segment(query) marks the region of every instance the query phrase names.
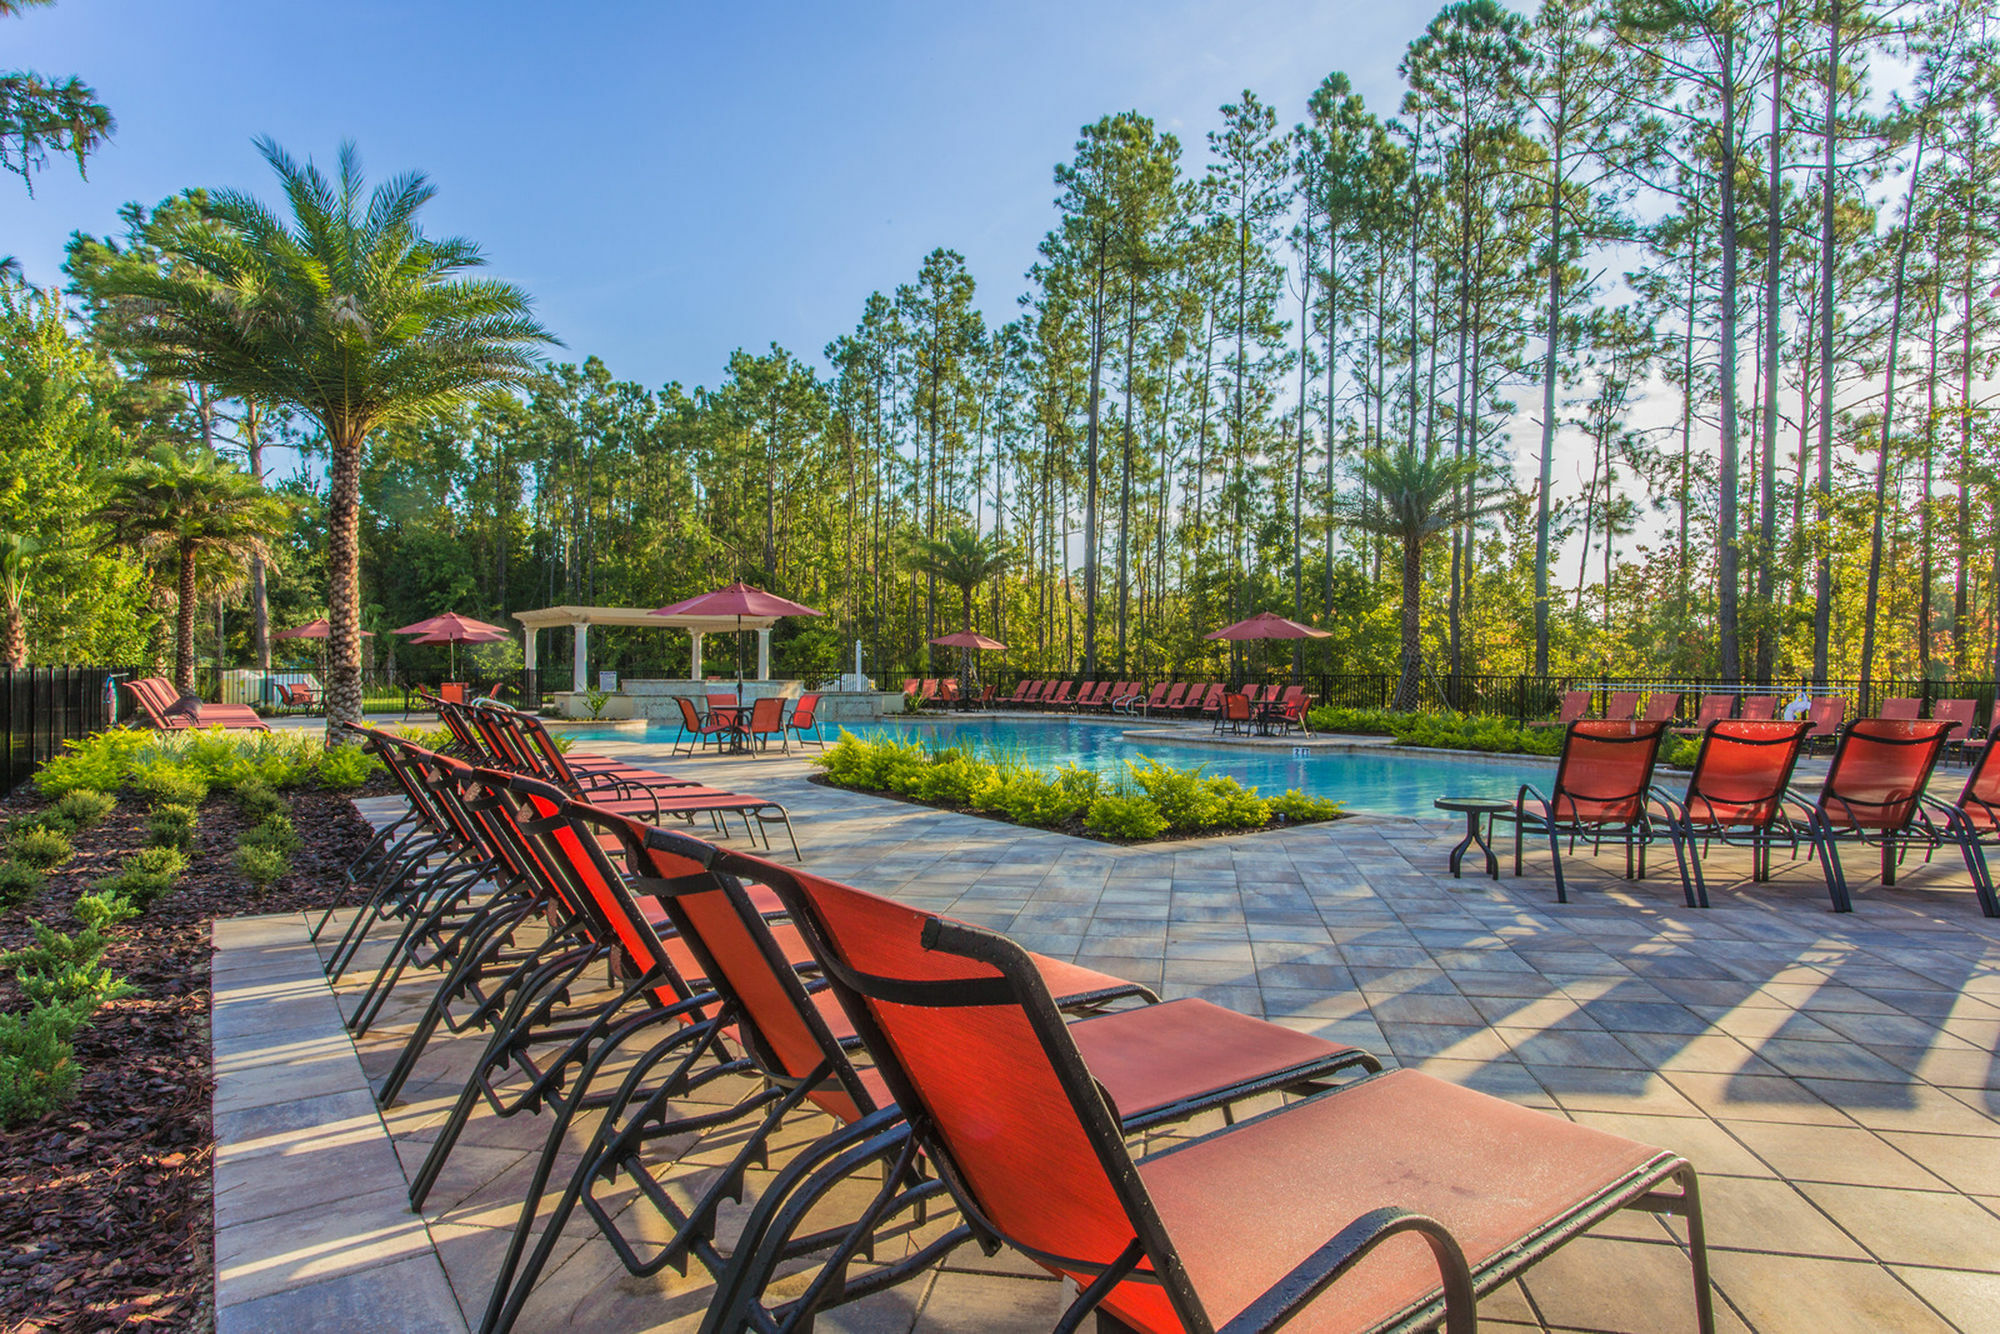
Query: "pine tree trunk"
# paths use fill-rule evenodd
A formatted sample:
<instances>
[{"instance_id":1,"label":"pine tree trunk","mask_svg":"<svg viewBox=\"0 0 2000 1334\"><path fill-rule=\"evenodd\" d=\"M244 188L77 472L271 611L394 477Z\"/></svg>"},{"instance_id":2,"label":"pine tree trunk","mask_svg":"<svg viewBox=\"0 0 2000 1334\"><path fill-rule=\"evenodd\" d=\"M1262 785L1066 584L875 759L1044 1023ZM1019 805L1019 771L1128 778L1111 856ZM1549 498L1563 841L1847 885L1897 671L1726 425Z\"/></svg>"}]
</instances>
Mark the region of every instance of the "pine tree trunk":
<instances>
[{"instance_id":1,"label":"pine tree trunk","mask_svg":"<svg viewBox=\"0 0 2000 1334\"><path fill-rule=\"evenodd\" d=\"M1815 592L1813 681L1823 687L1829 680L1832 588L1831 557L1833 416L1835 221L1836 116L1839 79L1842 0L1828 0L1828 63L1824 77L1823 150L1821 193L1821 236L1819 314L1819 389L1816 493L1817 560L1815 570Z\"/></svg>"},{"instance_id":2,"label":"pine tree trunk","mask_svg":"<svg viewBox=\"0 0 2000 1334\"><path fill-rule=\"evenodd\" d=\"M340 724L362 721L362 706L358 524L362 440L358 435L334 436L330 453L328 520L328 643L327 722L329 744L346 744L349 739Z\"/></svg>"},{"instance_id":3,"label":"pine tree trunk","mask_svg":"<svg viewBox=\"0 0 2000 1334\"><path fill-rule=\"evenodd\" d=\"M1724 681L1738 680L1742 666L1739 636L1739 461L1736 383L1737 217L1735 197L1736 131L1735 35L1733 25L1723 35L1720 72L1721 151L1717 169L1719 181L1719 232L1721 255L1718 346L1719 494L1717 546L1718 622L1718 670Z\"/></svg>"},{"instance_id":4,"label":"pine tree trunk","mask_svg":"<svg viewBox=\"0 0 2000 1334\"><path fill-rule=\"evenodd\" d=\"M1781 344L1780 275L1783 229L1779 224L1782 206L1781 148L1784 4L1780 0L1773 18L1775 51L1772 62L1766 257L1764 292L1763 402L1760 519L1756 575L1757 681L1768 686L1773 679L1779 630L1773 596L1776 543L1776 464L1778 428L1778 384Z\"/></svg>"}]
</instances>

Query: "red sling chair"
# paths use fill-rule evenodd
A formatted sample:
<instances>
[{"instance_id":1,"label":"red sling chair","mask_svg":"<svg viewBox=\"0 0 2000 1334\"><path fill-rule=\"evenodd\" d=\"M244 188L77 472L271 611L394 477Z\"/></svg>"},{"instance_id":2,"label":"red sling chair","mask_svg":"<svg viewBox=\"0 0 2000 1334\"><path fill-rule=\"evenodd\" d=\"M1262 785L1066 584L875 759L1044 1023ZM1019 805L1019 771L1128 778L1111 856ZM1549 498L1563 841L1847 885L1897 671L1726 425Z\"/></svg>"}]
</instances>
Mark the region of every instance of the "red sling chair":
<instances>
[{"instance_id":1,"label":"red sling chair","mask_svg":"<svg viewBox=\"0 0 2000 1334\"><path fill-rule=\"evenodd\" d=\"M1948 827L1941 830L1931 816L1942 808L1924 803L1922 793L1943 749L1952 723L1939 720L1861 719L1840 730L1826 779L1817 798L1793 797L1806 811L1806 830L1820 858L1834 912L1852 912L1852 898L1837 847L1844 841L1879 847L1882 884L1893 886L1900 849L1921 841L1933 849L1950 840Z\"/></svg>"},{"instance_id":2,"label":"red sling chair","mask_svg":"<svg viewBox=\"0 0 2000 1334\"><path fill-rule=\"evenodd\" d=\"M1635 844L1637 878L1645 876L1645 848L1653 833L1648 808L1651 778L1666 724L1628 720L1580 720L1569 724L1551 791L1546 797L1532 784L1522 784L1515 803L1515 875L1522 873L1523 840L1530 827L1549 839L1558 902L1568 902L1561 861L1563 837L1589 837L1595 846L1608 833L1621 835L1627 848L1627 878L1633 877Z\"/></svg>"},{"instance_id":3,"label":"red sling chair","mask_svg":"<svg viewBox=\"0 0 2000 1334\"><path fill-rule=\"evenodd\" d=\"M1796 846L1798 831L1786 817L1786 793L1809 725L1804 721L1787 722L1718 719L1709 723L1684 795L1678 798L1656 797L1667 811L1688 906L1710 907L1701 861L1703 846L1712 841L1729 845L1747 841L1753 852L1753 881L1769 880L1772 839L1782 831Z\"/></svg>"},{"instance_id":4,"label":"red sling chair","mask_svg":"<svg viewBox=\"0 0 2000 1334\"><path fill-rule=\"evenodd\" d=\"M1995 747L1987 746L1978 753L1974 766L1957 801L1948 808L1949 827L1964 856L1978 892L1982 912L1989 917L2000 917L2000 898L1984 853L1984 845L1989 842L2000 844L2000 763L1994 760Z\"/></svg>"},{"instance_id":5,"label":"red sling chair","mask_svg":"<svg viewBox=\"0 0 2000 1334\"><path fill-rule=\"evenodd\" d=\"M1351 1331L1444 1327L1456 1334L1475 1329L1475 1302L1587 1228L1627 1207L1687 1218L1699 1329L1714 1329L1695 1171L1684 1158L1405 1069L1361 1080L1135 1160L1093 1061L1064 1024L1023 950L981 927L884 911L879 900L804 879L776 883L924 1150L984 1246L1009 1245L1082 1289L1056 1328L1070 1332L1094 1310L1144 1334L1272 1329L1311 1307L1297 1328Z\"/></svg>"}]
</instances>

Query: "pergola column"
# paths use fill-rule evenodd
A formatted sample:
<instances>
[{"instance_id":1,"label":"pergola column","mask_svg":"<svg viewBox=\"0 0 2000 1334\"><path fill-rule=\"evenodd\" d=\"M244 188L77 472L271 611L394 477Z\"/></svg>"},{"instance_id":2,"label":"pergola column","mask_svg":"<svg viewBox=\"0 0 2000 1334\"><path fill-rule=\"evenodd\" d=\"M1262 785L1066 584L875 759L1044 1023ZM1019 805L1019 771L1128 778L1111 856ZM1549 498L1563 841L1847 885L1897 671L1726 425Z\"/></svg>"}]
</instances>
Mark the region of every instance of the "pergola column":
<instances>
[{"instance_id":1,"label":"pergola column","mask_svg":"<svg viewBox=\"0 0 2000 1334\"><path fill-rule=\"evenodd\" d=\"M572 690L583 691L589 689L588 657L588 638L589 626L588 622L578 621L575 626L575 633L573 651L573 675Z\"/></svg>"},{"instance_id":2,"label":"pergola column","mask_svg":"<svg viewBox=\"0 0 2000 1334\"><path fill-rule=\"evenodd\" d=\"M691 632L691 658L690 679L697 681L703 680L703 634L699 632Z\"/></svg>"},{"instance_id":3,"label":"pergola column","mask_svg":"<svg viewBox=\"0 0 2000 1334\"><path fill-rule=\"evenodd\" d=\"M758 644L757 661L757 680L768 681L770 677L770 645L771 627L757 629Z\"/></svg>"},{"instance_id":4,"label":"pergola column","mask_svg":"<svg viewBox=\"0 0 2000 1334\"><path fill-rule=\"evenodd\" d=\"M538 628L527 624L524 628L524 665L526 670L532 672L537 669L538 635Z\"/></svg>"}]
</instances>

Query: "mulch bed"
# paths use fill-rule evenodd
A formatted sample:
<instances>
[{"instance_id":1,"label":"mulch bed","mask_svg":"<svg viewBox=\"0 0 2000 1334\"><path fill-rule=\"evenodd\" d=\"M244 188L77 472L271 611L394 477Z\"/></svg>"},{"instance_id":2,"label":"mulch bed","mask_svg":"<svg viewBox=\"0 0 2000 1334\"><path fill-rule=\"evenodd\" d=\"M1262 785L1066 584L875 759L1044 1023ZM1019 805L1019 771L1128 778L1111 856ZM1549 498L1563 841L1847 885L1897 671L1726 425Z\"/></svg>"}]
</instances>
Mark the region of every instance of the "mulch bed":
<instances>
[{"instance_id":1,"label":"mulch bed","mask_svg":"<svg viewBox=\"0 0 2000 1334\"><path fill-rule=\"evenodd\" d=\"M73 1105L11 1132L0 1129L0 1333L19 1334L113 1330L207 1330L213 1326L211 1058L209 1041L210 919L221 916L323 907L340 883L340 872L371 834L344 793L289 792L295 826L305 842L288 875L258 901L229 867L243 819L226 795L203 806L187 877L144 915L118 926L104 962L139 988L138 994L103 1008L74 1042L81 1075ZM66 932L77 928L69 909L77 896L143 844L144 804L127 796L101 823L74 836L76 853L34 901L0 913L0 950L31 943L30 916ZM30 788L0 801L0 816L21 815L41 804ZM0 1010L21 1009L23 1000L11 979L0 981Z\"/></svg>"},{"instance_id":2,"label":"mulch bed","mask_svg":"<svg viewBox=\"0 0 2000 1334\"><path fill-rule=\"evenodd\" d=\"M1033 825L1018 821L999 811L981 810L946 802L923 800L903 793L844 785L833 782L824 772L808 775L807 781L820 786L973 817L1118 846L1142 846L1258 834L1283 829L1301 828L1348 818L1348 813L1344 812L1318 820L1295 820L1279 816L1262 826L1182 832L1167 831L1151 838L1129 838L1107 835L1087 827L1080 816L1049 825Z\"/></svg>"}]
</instances>

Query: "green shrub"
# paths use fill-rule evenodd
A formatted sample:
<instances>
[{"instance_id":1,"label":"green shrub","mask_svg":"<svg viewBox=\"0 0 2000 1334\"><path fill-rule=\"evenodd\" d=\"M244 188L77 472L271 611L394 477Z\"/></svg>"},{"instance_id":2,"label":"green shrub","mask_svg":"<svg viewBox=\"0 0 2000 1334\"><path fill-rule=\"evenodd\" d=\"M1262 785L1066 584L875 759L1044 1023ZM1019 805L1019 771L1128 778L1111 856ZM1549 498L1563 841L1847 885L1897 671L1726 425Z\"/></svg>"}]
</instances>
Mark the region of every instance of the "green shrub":
<instances>
[{"instance_id":1,"label":"green shrub","mask_svg":"<svg viewBox=\"0 0 2000 1334\"><path fill-rule=\"evenodd\" d=\"M107 792L79 788L66 793L49 808L45 814L54 813L73 831L89 827L104 818L116 805L116 798Z\"/></svg>"},{"instance_id":2,"label":"green shrub","mask_svg":"<svg viewBox=\"0 0 2000 1334\"><path fill-rule=\"evenodd\" d=\"M69 860L73 854L71 842L64 834L56 829L42 826L17 827L9 830L9 849L14 860L43 872L51 871Z\"/></svg>"},{"instance_id":3,"label":"green shrub","mask_svg":"<svg viewBox=\"0 0 2000 1334\"><path fill-rule=\"evenodd\" d=\"M272 814L239 835L238 846L270 847L288 857L303 845L288 815Z\"/></svg>"},{"instance_id":4,"label":"green shrub","mask_svg":"<svg viewBox=\"0 0 2000 1334\"><path fill-rule=\"evenodd\" d=\"M954 752L920 769L909 789L910 794L920 799L962 806L971 804L973 795L983 786L993 771L993 766L976 758Z\"/></svg>"},{"instance_id":5,"label":"green shrub","mask_svg":"<svg viewBox=\"0 0 2000 1334\"><path fill-rule=\"evenodd\" d=\"M0 1122L11 1129L35 1120L68 1104L74 1095L78 1071L69 1039L84 1019L67 1006L36 1006L23 1013L0 1015Z\"/></svg>"},{"instance_id":6,"label":"green shrub","mask_svg":"<svg viewBox=\"0 0 2000 1334\"><path fill-rule=\"evenodd\" d=\"M236 787L233 793L239 809L246 818L256 821L288 809L287 803L277 790L260 781L252 780Z\"/></svg>"},{"instance_id":7,"label":"green shrub","mask_svg":"<svg viewBox=\"0 0 2000 1334\"><path fill-rule=\"evenodd\" d=\"M1700 737L1683 737L1668 735L1663 740L1657 764L1675 768L1692 769L1700 752L1701 742Z\"/></svg>"},{"instance_id":8,"label":"green shrub","mask_svg":"<svg viewBox=\"0 0 2000 1334\"><path fill-rule=\"evenodd\" d=\"M155 806L176 805L198 808L209 794L209 782L203 774L190 767L174 761L155 760L141 763L134 768L132 785L139 795Z\"/></svg>"},{"instance_id":9,"label":"green shrub","mask_svg":"<svg viewBox=\"0 0 2000 1334\"><path fill-rule=\"evenodd\" d=\"M28 864L11 859L0 860L0 904L12 905L27 901L40 893L47 880L45 873Z\"/></svg>"},{"instance_id":10,"label":"green shrub","mask_svg":"<svg viewBox=\"0 0 2000 1334\"><path fill-rule=\"evenodd\" d=\"M104 929L138 915L138 910L124 898L97 892L80 895L73 908L74 915L86 930L96 930L101 933Z\"/></svg>"},{"instance_id":11,"label":"green shrub","mask_svg":"<svg viewBox=\"0 0 2000 1334\"><path fill-rule=\"evenodd\" d=\"M289 861L285 854L275 847L259 845L240 845L233 856L233 866L260 896L285 875L289 869Z\"/></svg>"},{"instance_id":12,"label":"green shrub","mask_svg":"<svg viewBox=\"0 0 2000 1334\"><path fill-rule=\"evenodd\" d=\"M319 762L317 772L320 783L326 787L336 789L351 789L360 787L378 770L382 768L382 763L377 757L367 753L358 746L340 746L326 751ZM448 734L441 738L431 734L424 734L434 743L431 748L449 744Z\"/></svg>"},{"instance_id":13,"label":"green shrub","mask_svg":"<svg viewBox=\"0 0 2000 1334\"><path fill-rule=\"evenodd\" d=\"M117 873L100 879L93 887L97 893L122 898L142 912L171 888L187 870L187 857L177 849L165 847L148 847L128 857Z\"/></svg>"},{"instance_id":14,"label":"green shrub","mask_svg":"<svg viewBox=\"0 0 2000 1334\"><path fill-rule=\"evenodd\" d=\"M1484 715L1410 713L1381 710L1361 710L1325 707L1311 711L1309 721L1315 731L1392 735L1402 744L1419 747L1552 755L1561 750L1562 730L1558 728L1531 728L1509 719Z\"/></svg>"},{"instance_id":15,"label":"green shrub","mask_svg":"<svg viewBox=\"0 0 2000 1334\"><path fill-rule=\"evenodd\" d=\"M1280 796L1268 799L1268 806L1273 814L1293 822L1315 821L1332 819L1343 813L1343 802L1310 796L1297 789L1289 789Z\"/></svg>"},{"instance_id":16,"label":"green shrub","mask_svg":"<svg viewBox=\"0 0 2000 1334\"><path fill-rule=\"evenodd\" d=\"M199 816L195 807L176 803L155 805L148 816L146 831L147 840L150 845L186 850L191 847Z\"/></svg>"},{"instance_id":17,"label":"green shrub","mask_svg":"<svg viewBox=\"0 0 2000 1334\"><path fill-rule=\"evenodd\" d=\"M1211 828L1260 828L1270 821L1270 803L1259 797L1256 789L1244 789L1236 779L1224 776L1211 776L1203 782L1212 803Z\"/></svg>"},{"instance_id":18,"label":"green shrub","mask_svg":"<svg viewBox=\"0 0 2000 1334\"><path fill-rule=\"evenodd\" d=\"M73 935L58 931L39 920L28 919L36 943L17 950L0 953L0 967L22 974L54 974L69 968L95 966L110 942L100 925L90 924Z\"/></svg>"},{"instance_id":19,"label":"green shrub","mask_svg":"<svg viewBox=\"0 0 2000 1334\"><path fill-rule=\"evenodd\" d=\"M45 797L58 798L75 791L115 792L125 783L133 758L153 741L153 734L127 729L117 729L70 743L64 753L45 762L35 775L35 786Z\"/></svg>"},{"instance_id":20,"label":"green shrub","mask_svg":"<svg viewBox=\"0 0 2000 1334\"><path fill-rule=\"evenodd\" d=\"M1107 836L1140 839L1155 837L1168 828L1168 821L1159 808L1150 798L1141 794L1120 795L1107 793L1093 800L1083 819L1087 828Z\"/></svg>"},{"instance_id":21,"label":"green shrub","mask_svg":"<svg viewBox=\"0 0 2000 1334\"><path fill-rule=\"evenodd\" d=\"M1141 754L1138 762L1127 761L1126 766L1132 780L1151 802L1168 827L1180 832L1193 832L1216 825L1222 816L1222 803L1219 796L1202 778L1203 764L1187 770L1161 764Z\"/></svg>"},{"instance_id":22,"label":"green shrub","mask_svg":"<svg viewBox=\"0 0 2000 1334\"><path fill-rule=\"evenodd\" d=\"M1407 716L1383 709L1358 709L1329 706L1322 706L1308 711L1307 720L1312 729L1317 732L1371 735L1395 735L1395 719Z\"/></svg>"},{"instance_id":23,"label":"green shrub","mask_svg":"<svg viewBox=\"0 0 2000 1334\"><path fill-rule=\"evenodd\" d=\"M102 964L69 963L46 973L25 971L19 974L18 981L23 993L33 1005L49 1007L57 1006L88 1007L91 1011L105 1004L136 994L137 988Z\"/></svg>"}]
</instances>

